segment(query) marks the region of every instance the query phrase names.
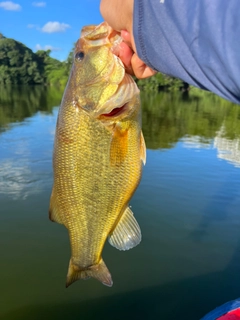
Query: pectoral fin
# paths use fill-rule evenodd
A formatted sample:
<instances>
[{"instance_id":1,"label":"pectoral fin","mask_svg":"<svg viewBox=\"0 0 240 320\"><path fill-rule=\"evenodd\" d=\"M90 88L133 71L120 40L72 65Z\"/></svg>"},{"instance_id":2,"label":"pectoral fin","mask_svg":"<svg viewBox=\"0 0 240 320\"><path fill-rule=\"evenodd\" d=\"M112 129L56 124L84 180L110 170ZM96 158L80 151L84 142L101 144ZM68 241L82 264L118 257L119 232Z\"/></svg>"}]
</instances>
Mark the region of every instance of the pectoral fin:
<instances>
[{"instance_id":1,"label":"pectoral fin","mask_svg":"<svg viewBox=\"0 0 240 320\"><path fill-rule=\"evenodd\" d=\"M126 129L122 129L120 124L116 124L113 132L112 137L110 148L110 161L111 165L116 166L120 165L124 160L127 154L128 146L128 130Z\"/></svg>"},{"instance_id":2,"label":"pectoral fin","mask_svg":"<svg viewBox=\"0 0 240 320\"><path fill-rule=\"evenodd\" d=\"M144 166L146 163L146 146L144 137L142 132L141 131L140 146L140 153L141 161L142 159Z\"/></svg>"},{"instance_id":3,"label":"pectoral fin","mask_svg":"<svg viewBox=\"0 0 240 320\"><path fill-rule=\"evenodd\" d=\"M128 250L136 246L140 243L141 239L141 231L139 226L136 220L133 215L132 210L128 207L127 207L118 223L112 233L109 237L108 240L111 245L120 250Z\"/></svg>"}]
</instances>

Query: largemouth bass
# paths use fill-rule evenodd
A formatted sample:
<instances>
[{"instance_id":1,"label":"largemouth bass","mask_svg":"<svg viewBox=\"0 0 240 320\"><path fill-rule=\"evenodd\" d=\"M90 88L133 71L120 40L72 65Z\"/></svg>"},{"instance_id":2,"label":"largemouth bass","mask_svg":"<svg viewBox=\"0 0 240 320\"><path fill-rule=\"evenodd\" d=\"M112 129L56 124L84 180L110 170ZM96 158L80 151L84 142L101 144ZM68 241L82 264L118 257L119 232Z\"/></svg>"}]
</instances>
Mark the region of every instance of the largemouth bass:
<instances>
[{"instance_id":1,"label":"largemouth bass","mask_svg":"<svg viewBox=\"0 0 240 320\"><path fill-rule=\"evenodd\" d=\"M107 238L112 246L120 250L127 250L137 245L141 240L141 231L128 204L140 181L142 166L146 158L146 149L144 140L141 130L141 113L139 91L131 76L127 74L121 61L114 53L120 41L119 35L115 32L105 22L97 26L87 26L82 29L81 36L76 44L72 69L59 111L56 129L53 160L54 176L54 181L50 203L49 215L51 220L62 224L68 229L71 247L71 256L66 283L66 287L78 279L96 278L105 285L112 286L112 278L101 256L103 248Z\"/></svg>"}]
</instances>

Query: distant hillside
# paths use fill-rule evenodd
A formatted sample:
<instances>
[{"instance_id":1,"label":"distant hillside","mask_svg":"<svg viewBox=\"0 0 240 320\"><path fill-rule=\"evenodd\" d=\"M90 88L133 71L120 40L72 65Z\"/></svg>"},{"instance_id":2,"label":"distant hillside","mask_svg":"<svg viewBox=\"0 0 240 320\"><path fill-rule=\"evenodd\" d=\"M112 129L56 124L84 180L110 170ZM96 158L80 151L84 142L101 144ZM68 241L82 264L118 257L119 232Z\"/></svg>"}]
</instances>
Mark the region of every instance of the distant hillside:
<instances>
[{"instance_id":1,"label":"distant hillside","mask_svg":"<svg viewBox=\"0 0 240 320\"><path fill-rule=\"evenodd\" d=\"M0 84L26 84L30 85L37 84L61 84L65 85L67 81L69 70L69 64L66 62L61 62L56 59L50 57L50 50L46 51L40 50L35 53L23 44L13 39L7 38L0 33Z\"/></svg>"},{"instance_id":2,"label":"distant hillside","mask_svg":"<svg viewBox=\"0 0 240 320\"><path fill-rule=\"evenodd\" d=\"M51 51L40 50L35 53L23 44L13 39L7 38L0 33L0 84L23 84L32 85L36 84L55 85L55 84L64 86L67 82L72 63L73 52L74 48L72 48L66 61L62 62L56 59L50 57ZM139 80L135 78L138 85L141 90L147 92L151 92L168 91L172 90L177 91L188 92L189 88L188 84L182 82L181 80L170 77L160 73L157 73L156 75L147 79Z\"/></svg>"}]
</instances>

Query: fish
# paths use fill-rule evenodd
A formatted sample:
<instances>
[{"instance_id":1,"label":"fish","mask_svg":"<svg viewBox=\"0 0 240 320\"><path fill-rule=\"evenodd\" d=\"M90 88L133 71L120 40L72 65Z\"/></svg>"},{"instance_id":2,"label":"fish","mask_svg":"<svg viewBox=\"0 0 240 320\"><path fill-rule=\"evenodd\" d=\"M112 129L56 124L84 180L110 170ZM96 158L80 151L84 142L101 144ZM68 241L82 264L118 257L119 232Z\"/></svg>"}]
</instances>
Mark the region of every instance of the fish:
<instances>
[{"instance_id":1,"label":"fish","mask_svg":"<svg viewBox=\"0 0 240 320\"><path fill-rule=\"evenodd\" d=\"M75 47L72 67L59 110L55 135L53 155L53 184L49 209L49 219L63 225L68 229L71 249L71 253L66 282L66 287L79 279L95 278L105 285L111 287L113 283L111 275L102 257L102 250L107 239L112 246L120 250L128 250L139 244L141 240L141 231L130 207L129 203L141 179L143 165L146 161L146 148L141 128L141 109L139 89L131 76L126 73L124 66L116 52L121 40L120 35L109 26L105 21L98 25L84 26Z\"/></svg>"}]
</instances>

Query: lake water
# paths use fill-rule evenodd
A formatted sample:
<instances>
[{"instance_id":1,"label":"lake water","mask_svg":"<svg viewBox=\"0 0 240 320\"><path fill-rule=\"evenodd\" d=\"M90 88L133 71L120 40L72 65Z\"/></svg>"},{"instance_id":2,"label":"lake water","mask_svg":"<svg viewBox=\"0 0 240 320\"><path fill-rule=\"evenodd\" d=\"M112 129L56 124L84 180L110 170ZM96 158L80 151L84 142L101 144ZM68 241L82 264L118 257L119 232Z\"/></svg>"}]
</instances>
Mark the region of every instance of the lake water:
<instances>
[{"instance_id":1,"label":"lake water","mask_svg":"<svg viewBox=\"0 0 240 320\"><path fill-rule=\"evenodd\" d=\"M240 296L240 107L209 94L203 94L191 90L189 96L183 96L178 93L142 95L143 115L143 130L147 146L147 160L141 183L131 202L132 209L141 227L143 239L140 245L127 252L120 252L106 243L103 254L104 259L112 275L114 284L111 289L94 280L78 281L65 290L65 282L70 253L68 234L64 226L48 221L48 210L52 181L52 167L51 162L56 119L62 91L56 88L26 87L22 88L0 88L0 278L1 295L0 302L0 318L6 320L119 319L131 319L198 320L215 307Z\"/></svg>"}]
</instances>

